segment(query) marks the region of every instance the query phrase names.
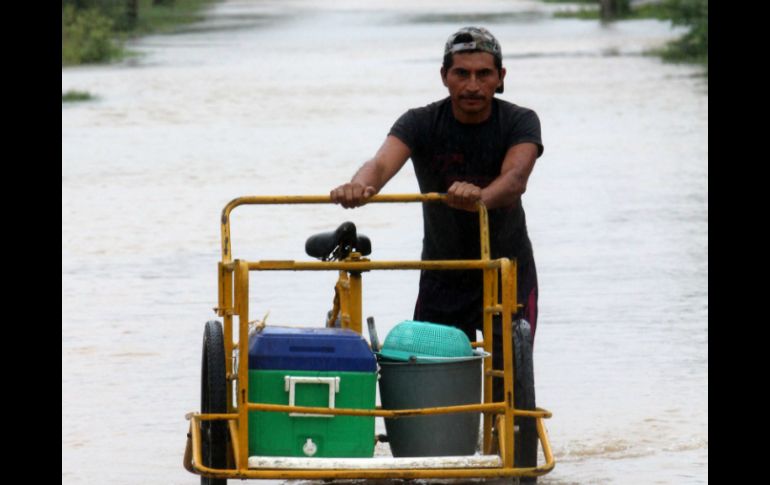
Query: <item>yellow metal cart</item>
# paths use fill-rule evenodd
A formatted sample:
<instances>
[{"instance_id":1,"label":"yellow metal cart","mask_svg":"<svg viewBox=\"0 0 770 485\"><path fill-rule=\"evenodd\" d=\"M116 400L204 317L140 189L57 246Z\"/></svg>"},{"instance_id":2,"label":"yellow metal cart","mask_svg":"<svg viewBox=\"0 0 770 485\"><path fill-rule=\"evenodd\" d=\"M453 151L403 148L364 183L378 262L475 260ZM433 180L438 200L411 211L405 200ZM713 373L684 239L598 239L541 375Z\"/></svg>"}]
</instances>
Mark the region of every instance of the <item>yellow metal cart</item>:
<instances>
[{"instance_id":1,"label":"yellow metal cart","mask_svg":"<svg viewBox=\"0 0 770 485\"><path fill-rule=\"evenodd\" d=\"M516 409L514 405L514 347L512 343L512 319L518 307L516 296L516 261L505 258L490 259L487 209L479 203L481 254L478 260L412 261L373 261L354 251L337 261L299 261L277 260L247 261L231 258L230 221L232 210L243 205L296 204L330 204L330 196L251 196L234 199L223 209L221 221L222 258L218 266L218 305L216 311L223 321L221 337L210 336L208 325L204 345L203 408L201 413L189 413L186 417L190 422L184 465L191 472L201 475L204 483L224 483L226 479L419 479L519 477L534 477L551 472L555 463L543 420L552 416L550 412L539 407L532 410ZM492 354L493 315L501 316L504 370L493 370L491 359L485 359L483 367L484 391L482 404L399 410L294 406L249 402L248 355L249 327L249 280L251 271L339 271L335 302L329 319L338 318L342 327L362 333L362 272L385 270L459 270L479 270L483 272L484 336L491 336L473 344ZM248 415L253 411L394 418L451 413L483 413L482 450L474 456L460 457L399 458L387 457L361 458L301 458L249 456ZM521 417L534 418L544 461L540 466L518 467L514 457L514 423ZM442 203L446 195L432 193L408 195L376 195L367 203ZM492 378L503 378L505 401L493 402ZM219 381L208 376L212 360L225 369ZM212 391L221 408L208 406ZM233 363L233 349L241 357ZM207 356L205 344L214 349ZM235 396L229 391L235 385Z\"/></svg>"}]
</instances>

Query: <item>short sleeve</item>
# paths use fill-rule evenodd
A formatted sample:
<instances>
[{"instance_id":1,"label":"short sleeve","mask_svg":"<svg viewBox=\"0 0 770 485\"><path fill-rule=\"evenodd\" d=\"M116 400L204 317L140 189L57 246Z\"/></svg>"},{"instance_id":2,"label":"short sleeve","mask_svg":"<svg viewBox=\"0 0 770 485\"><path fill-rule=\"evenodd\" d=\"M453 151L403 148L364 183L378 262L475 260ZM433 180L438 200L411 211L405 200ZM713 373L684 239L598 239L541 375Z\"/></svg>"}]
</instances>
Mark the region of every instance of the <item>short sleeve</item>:
<instances>
[{"instance_id":1,"label":"short sleeve","mask_svg":"<svg viewBox=\"0 0 770 485\"><path fill-rule=\"evenodd\" d=\"M538 115L532 109L523 109L521 112L516 114L514 118L507 142L507 148L520 143L530 142L538 145L538 158L542 155L544 148L542 141L540 121Z\"/></svg>"},{"instance_id":2,"label":"short sleeve","mask_svg":"<svg viewBox=\"0 0 770 485\"><path fill-rule=\"evenodd\" d=\"M388 135L392 135L398 138L409 147L412 152L416 152L419 147L417 119L414 110L408 110L394 123L389 132Z\"/></svg>"}]
</instances>

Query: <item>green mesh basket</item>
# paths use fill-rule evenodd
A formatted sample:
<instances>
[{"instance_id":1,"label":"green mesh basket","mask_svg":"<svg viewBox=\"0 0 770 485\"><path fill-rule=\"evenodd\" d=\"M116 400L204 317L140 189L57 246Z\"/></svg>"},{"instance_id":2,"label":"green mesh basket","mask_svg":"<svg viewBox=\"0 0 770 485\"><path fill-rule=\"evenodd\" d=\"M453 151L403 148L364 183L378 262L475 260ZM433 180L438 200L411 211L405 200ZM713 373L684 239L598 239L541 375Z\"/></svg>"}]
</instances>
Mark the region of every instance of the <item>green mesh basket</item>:
<instances>
[{"instance_id":1,"label":"green mesh basket","mask_svg":"<svg viewBox=\"0 0 770 485\"><path fill-rule=\"evenodd\" d=\"M439 360L474 357L474 353L469 339L462 330L450 326L418 321L403 321L395 326L388 334L383 344L380 355L385 358L398 361L421 360Z\"/></svg>"}]
</instances>

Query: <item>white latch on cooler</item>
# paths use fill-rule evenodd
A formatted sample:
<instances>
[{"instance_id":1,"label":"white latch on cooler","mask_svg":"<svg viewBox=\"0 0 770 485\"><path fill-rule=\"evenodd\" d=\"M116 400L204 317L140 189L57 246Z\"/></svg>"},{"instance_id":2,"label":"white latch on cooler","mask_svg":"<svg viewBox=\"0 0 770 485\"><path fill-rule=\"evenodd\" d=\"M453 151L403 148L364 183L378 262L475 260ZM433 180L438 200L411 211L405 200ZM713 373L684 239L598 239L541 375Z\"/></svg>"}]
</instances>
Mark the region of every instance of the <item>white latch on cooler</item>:
<instances>
[{"instance_id":1,"label":"white latch on cooler","mask_svg":"<svg viewBox=\"0 0 770 485\"><path fill-rule=\"evenodd\" d=\"M329 391L328 408L335 408L335 394L339 392L340 377L319 377L297 376L285 376L285 391L289 393L289 405L294 407L296 395L296 384L320 384L329 386ZM318 417L333 418L335 415L325 414L289 413L290 417Z\"/></svg>"}]
</instances>

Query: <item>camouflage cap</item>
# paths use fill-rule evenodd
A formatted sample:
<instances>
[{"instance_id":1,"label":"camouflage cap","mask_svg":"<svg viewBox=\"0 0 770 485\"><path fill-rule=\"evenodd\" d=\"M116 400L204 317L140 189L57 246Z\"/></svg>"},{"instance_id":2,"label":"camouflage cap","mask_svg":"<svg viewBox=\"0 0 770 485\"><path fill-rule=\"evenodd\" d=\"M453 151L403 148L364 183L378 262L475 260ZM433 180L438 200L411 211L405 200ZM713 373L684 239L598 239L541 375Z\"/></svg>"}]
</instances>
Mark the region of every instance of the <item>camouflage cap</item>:
<instances>
[{"instance_id":1,"label":"camouflage cap","mask_svg":"<svg viewBox=\"0 0 770 485\"><path fill-rule=\"evenodd\" d=\"M502 59L501 48L499 43L496 39L487 29L479 27L465 27L450 36L445 45L444 56L459 52L476 50L487 52L499 59Z\"/></svg>"}]
</instances>

